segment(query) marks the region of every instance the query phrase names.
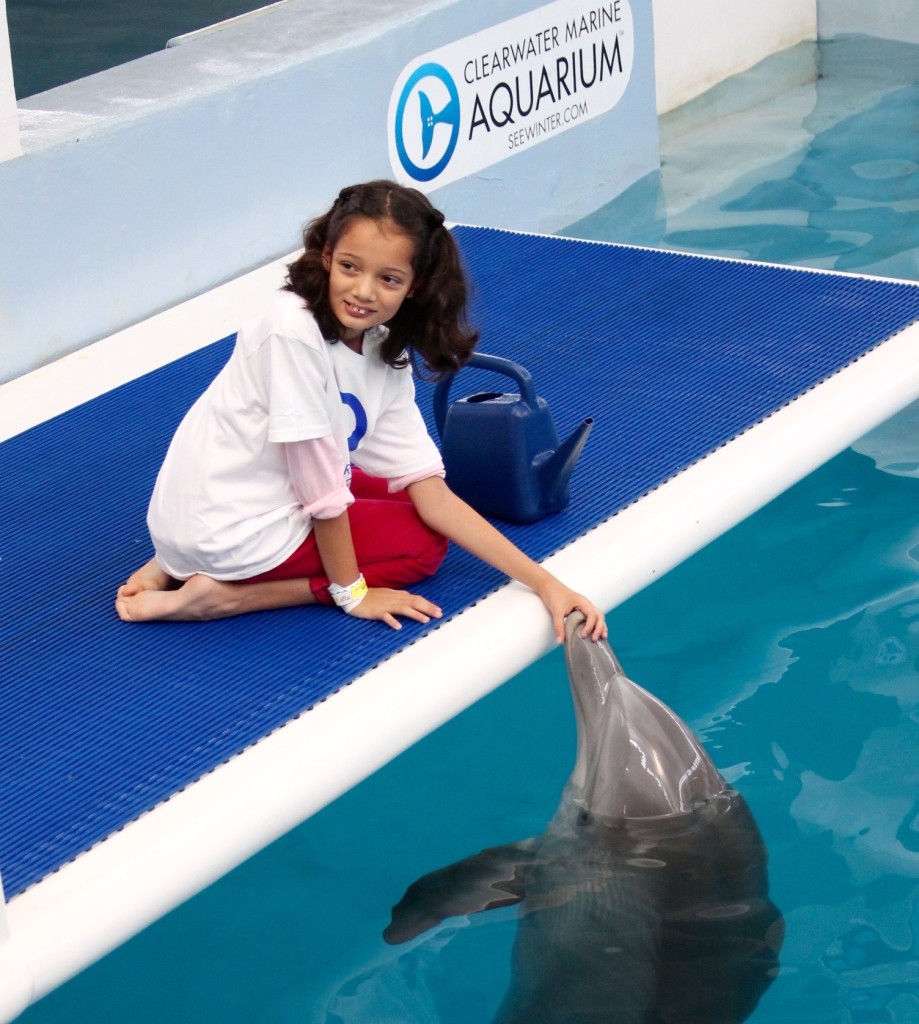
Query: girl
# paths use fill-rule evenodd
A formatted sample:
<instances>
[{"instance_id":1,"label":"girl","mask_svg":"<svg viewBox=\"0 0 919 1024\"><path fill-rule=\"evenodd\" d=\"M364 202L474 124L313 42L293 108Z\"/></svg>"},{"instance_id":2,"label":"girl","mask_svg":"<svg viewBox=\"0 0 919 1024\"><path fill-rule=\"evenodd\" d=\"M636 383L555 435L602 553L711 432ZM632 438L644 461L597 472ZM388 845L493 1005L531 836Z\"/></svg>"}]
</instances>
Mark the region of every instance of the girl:
<instances>
[{"instance_id":1,"label":"girl","mask_svg":"<svg viewBox=\"0 0 919 1024\"><path fill-rule=\"evenodd\" d=\"M115 608L124 621L211 619L300 604L334 603L350 615L401 627L398 616L425 623L442 615L438 606L404 588L436 572L451 540L534 590L545 603L561 643L564 617L576 608L587 616L583 634L596 640L607 635L603 615L586 597L576 594L528 557L448 489L440 456L417 409L407 351L437 375L458 370L467 360L479 336L465 324L466 285L455 243L440 214L420 192L384 180L343 189L330 211L305 227L303 255L289 266L287 282L261 317L241 328L232 357L180 424L159 474L147 516L156 555L119 588Z\"/></svg>"}]
</instances>

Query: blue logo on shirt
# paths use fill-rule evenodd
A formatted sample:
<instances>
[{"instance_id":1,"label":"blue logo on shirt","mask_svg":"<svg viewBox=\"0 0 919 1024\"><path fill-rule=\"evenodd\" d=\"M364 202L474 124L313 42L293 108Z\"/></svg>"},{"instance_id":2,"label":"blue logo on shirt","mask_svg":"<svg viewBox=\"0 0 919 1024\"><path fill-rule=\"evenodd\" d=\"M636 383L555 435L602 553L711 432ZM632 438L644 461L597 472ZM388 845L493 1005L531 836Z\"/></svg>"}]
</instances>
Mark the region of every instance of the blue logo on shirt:
<instances>
[{"instance_id":1,"label":"blue logo on shirt","mask_svg":"<svg viewBox=\"0 0 919 1024\"><path fill-rule=\"evenodd\" d=\"M339 392L343 404L352 410L355 420L355 427L348 439L348 445L349 451L354 451L366 434L368 424L366 412L356 395L349 393Z\"/></svg>"}]
</instances>

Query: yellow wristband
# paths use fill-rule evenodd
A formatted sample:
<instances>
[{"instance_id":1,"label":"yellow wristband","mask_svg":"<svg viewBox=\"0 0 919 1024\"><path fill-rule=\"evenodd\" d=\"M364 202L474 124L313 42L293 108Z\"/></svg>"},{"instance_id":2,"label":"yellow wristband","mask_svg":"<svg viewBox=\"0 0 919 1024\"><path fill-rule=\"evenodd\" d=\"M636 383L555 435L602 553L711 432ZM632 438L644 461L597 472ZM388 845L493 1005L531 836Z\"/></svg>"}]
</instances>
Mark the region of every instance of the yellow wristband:
<instances>
[{"instance_id":1,"label":"yellow wristband","mask_svg":"<svg viewBox=\"0 0 919 1024\"><path fill-rule=\"evenodd\" d=\"M329 592L335 604L347 613L359 604L368 593L368 587L362 573L355 582L347 586L330 583Z\"/></svg>"}]
</instances>

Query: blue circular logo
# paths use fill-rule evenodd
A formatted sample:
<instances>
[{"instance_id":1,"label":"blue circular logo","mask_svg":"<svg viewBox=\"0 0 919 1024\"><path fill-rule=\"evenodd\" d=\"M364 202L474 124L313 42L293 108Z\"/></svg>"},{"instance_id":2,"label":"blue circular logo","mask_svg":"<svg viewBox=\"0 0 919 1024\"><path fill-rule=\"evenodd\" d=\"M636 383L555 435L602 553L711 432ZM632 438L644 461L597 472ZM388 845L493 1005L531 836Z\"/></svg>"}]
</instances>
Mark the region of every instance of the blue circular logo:
<instances>
[{"instance_id":1,"label":"blue circular logo","mask_svg":"<svg viewBox=\"0 0 919 1024\"><path fill-rule=\"evenodd\" d=\"M434 179L444 170L453 155L460 132L460 99L454 80L447 70L440 64L429 62L418 67L405 83L397 104L394 126L396 150L403 168L414 180L424 182Z\"/></svg>"},{"instance_id":2,"label":"blue circular logo","mask_svg":"<svg viewBox=\"0 0 919 1024\"><path fill-rule=\"evenodd\" d=\"M366 434L368 425L367 416L363 407L356 395L350 393L340 392L340 397L343 404L352 410L355 420L355 427L348 439L348 445L349 451L353 452Z\"/></svg>"}]
</instances>

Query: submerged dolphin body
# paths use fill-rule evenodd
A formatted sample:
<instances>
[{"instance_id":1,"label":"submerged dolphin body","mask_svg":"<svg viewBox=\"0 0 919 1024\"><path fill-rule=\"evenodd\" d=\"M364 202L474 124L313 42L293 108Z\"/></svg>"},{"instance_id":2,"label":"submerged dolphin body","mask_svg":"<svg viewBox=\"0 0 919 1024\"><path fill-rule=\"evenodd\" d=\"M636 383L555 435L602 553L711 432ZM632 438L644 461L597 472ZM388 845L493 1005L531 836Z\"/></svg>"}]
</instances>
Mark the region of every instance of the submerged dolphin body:
<instances>
[{"instance_id":1,"label":"submerged dolphin body","mask_svg":"<svg viewBox=\"0 0 919 1024\"><path fill-rule=\"evenodd\" d=\"M571 615L566 626L566 657L577 720L577 760L556 813L543 835L516 844L490 849L419 879L406 892L383 935L389 943L406 942L449 917L520 903L520 914L513 954L512 982L495 1020L501 1024L559 1024L563 1022L614 1021L618 1024L732 1024L746 1019L775 975L783 932L782 917L769 899L765 849L757 827L743 798L726 784L689 728L665 705L628 679L608 645L581 639L582 616Z\"/></svg>"}]
</instances>

